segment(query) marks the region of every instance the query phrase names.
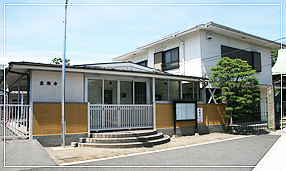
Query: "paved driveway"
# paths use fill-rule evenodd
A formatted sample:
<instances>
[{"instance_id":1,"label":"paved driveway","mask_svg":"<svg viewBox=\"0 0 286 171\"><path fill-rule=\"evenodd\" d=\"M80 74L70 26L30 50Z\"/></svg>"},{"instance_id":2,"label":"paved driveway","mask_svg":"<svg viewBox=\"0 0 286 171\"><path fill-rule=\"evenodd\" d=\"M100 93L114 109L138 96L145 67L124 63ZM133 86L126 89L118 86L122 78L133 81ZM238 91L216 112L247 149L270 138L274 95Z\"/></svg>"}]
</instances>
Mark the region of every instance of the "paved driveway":
<instances>
[{"instance_id":1,"label":"paved driveway","mask_svg":"<svg viewBox=\"0 0 286 171\"><path fill-rule=\"evenodd\" d=\"M49 155L46 151L37 140L6 140L5 143L5 168L3 168L4 164L4 140L0 141L0 170L23 170L28 168L21 168L21 166L27 166L25 167L33 166L31 167L40 166L56 166L56 164Z\"/></svg>"},{"instance_id":2,"label":"paved driveway","mask_svg":"<svg viewBox=\"0 0 286 171\"><path fill-rule=\"evenodd\" d=\"M132 170L191 170L215 170L252 170L271 147L279 137L279 135L258 135L244 138L221 142L197 146L178 149L147 154L111 159L79 164L68 168L60 167L62 168L36 168L31 170L80 170L80 167L90 167L84 170L95 170L91 167L97 166L96 170L124 170L122 171Z\"/></svg>"}]
</instances>

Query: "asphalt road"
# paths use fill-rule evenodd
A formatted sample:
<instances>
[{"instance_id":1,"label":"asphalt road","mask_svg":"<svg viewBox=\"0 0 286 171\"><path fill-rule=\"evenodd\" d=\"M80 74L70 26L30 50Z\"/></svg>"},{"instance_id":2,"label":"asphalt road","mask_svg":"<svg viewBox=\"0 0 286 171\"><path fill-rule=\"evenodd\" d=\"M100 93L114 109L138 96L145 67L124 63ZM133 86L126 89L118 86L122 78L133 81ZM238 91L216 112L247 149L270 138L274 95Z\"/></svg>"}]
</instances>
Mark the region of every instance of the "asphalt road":
<instances>
[{"instance_id":1,"label":"asphalt road","mask_svg":"<svg viewBox=\"0 0 286 171\"><path fill-rule=\"evenodd\" d=\"M252 170L280 136L277 135L260 135L239 139L221 142L203 145L172 150L153 153L139 155L106 160L84 163L69 167L51 168L33 168L30 170L83 170L81 169L88 170L97 170L120 170L124 171L133 170L171 170L229 170Z\"/></svg>"}]
</instances>

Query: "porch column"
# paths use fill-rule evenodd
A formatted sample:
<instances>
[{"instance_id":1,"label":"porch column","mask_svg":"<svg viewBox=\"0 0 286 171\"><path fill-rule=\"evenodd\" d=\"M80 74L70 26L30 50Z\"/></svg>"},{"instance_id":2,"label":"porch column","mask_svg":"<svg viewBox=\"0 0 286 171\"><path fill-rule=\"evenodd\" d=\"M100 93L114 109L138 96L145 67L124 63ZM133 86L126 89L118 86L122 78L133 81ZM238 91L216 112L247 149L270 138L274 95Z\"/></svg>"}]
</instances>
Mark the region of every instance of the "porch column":
<instances>
[{"instance_id":1,"label":"porch column","mask_svg":"<svg viewBox=\"0 0 286 171\"><path fill-rule=\"evenodd\" d=\"M17 104L20 104L20 81L22 80L19 80L18 83L18 97Z\"/></svg>"},{"instance_id":2,"label":"porch column","mask_svg":"<svg viewBox=\"0 0 286 171\"><path fill-rule=\"evenodd\" d=\"M117 126L120 127L121 127L121 111L120 102L121 104L120 99L120 80L117 80L117 102L118 106L117 111L118 112L117 119Z\"/></svg>"},{"instance_id":3,"label":"porch column","mask_svg":"<svg viewBox=\"0 0 286 171\"><path fill-rule=\"evenodd\" d=\"M153 129L156 129L156 110L155 95L155 79L153 76L152 81L152 90L153 88L152 92L153 98L152 97L153 101Z\"/></svg>"},{"instance_id":4,"label":"porch column","mask_svg":"<svg viewBox=\"0 0 286 171\"><path fill-rule=\"evenodd\" d=\"M29 114L29 119L28 117L29 121L28 123L29 131L29 139L33 139L33 98L32 89L31 91L32 87L33 86L29 86L32 85L32 71L30 71L29 74L29 76L27 76L27 85L28 83L27 92L27 101L29 105L30 103Z\"/></svg>"}]
</instances>

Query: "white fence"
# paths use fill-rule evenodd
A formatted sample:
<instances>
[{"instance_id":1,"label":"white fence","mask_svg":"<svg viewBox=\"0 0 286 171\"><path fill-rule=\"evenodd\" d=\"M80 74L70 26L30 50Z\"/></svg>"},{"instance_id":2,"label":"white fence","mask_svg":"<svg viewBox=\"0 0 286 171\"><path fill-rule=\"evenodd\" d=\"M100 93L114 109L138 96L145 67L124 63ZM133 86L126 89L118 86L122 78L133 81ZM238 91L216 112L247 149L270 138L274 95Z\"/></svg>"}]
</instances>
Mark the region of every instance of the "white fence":
<instances>
[{"instance_id":1,"label":"white fence","mask_svg":"<svg viewBox=\"0 0 286 171\"><path fill-rule=\"evenodd\" d=\"M261 98L260 103L260 108L261 118L261 122L266 123L268 122L268 102L267 98Z\"/></svg>"},{"instance_id":2,"label":"white fence","mask_svg":"<svg viewBox=\"0 0 286 171\"><path fill-rule=\"evenodd\" d=\"M90 131L108 130L117 129L124 129L145 128L152 128L153 126L153 106L151 105L100 105L90 104L89 108L90 112Z\"/></svg>"},{"instance_id":3,"label":"white fence","mask_svg":"<svg viewBox=\"0 0 286 171\"><path fill-rule=\"evenodd\" d=\"M5 132L5 137L16 137L14 136L21 137L28 137L29 131L29 110L30 106L28 105L7 104L6 104L0 104L1 127L3 130L3 132L1 129L1 136L4 136L4 130Z\"/></svg>"}]
</instances>

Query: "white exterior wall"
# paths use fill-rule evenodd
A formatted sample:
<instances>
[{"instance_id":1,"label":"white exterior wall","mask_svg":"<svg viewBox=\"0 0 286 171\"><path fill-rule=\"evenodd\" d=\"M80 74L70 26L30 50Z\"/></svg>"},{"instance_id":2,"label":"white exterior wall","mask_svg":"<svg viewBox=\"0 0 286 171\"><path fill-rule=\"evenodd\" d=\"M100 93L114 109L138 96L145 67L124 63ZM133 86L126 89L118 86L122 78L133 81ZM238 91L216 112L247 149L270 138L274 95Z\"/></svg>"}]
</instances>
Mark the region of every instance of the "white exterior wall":
<instances>
[{"instance_id":1,"label":"white exterior wall","mask_svg":"<svg viewBox=\"0 0 286 171\"><path fill-rule=\"evenodd\" d=\"M179 66L182 68L185 68L185 75L188 76L193 76L202 77L202 69L201 56L200 37L200 33L201 32L197 31L184 36L183 38L185 41L185 67L183 64Z\"/></svg>"},{"instance_id":2,"label":"white exterior wall","mask_svg":"<svg viewBox=\"0 0 286 171\"><path fill-rule=\"evenodd\" d=\"M180 40L176 39L169 40L149 48L148 48L147 52L141 55L134 55L134 57L128 59L125 61L139 62L148 59L148 67L154 68L154 53L161 50L165 51L179 46L180 65L180 69L167 70L167 72L180 75L184 74L184 68L185 70L185 76L194 76L210 78L212 74L209 68L216 66L216 64L221 58L221 45L229 46L234 48L243 49L249 51L255 51L261 53L261 62L262 72L256 72L255 76L257 76L260 81L262 85L272 84L271 65L271 49L253 44L244 40L240 40L209 31L199 30L180 37L185 43L185 67L183 60L183 44ZM213 39L206 39L206 32L212 34Z\"/></svg>"},{"instance_id":3,"label":"white exterior wall","mask_svg":"<svg viewBox=\"0 0 286 171\"><path fill-rule=\"evenodd\" d=\"M196 76L201 77L202 75L201 63L200 38L200 34L199 30L189 34L185 36L179 37L181 39L185 42L185 67L184 64L183 60L184 54L184 49L183 42L177 39L175 39L169 40L154 46L148 48L146 53L144 53L140 55L135 55L132 57L125 60L123 61L131 61L134 63L140 62L141 61L148 60L148 67L153 68L154 68L154 53L157 52L162 51L166 51L174 48L179 47L179 55L180 67L177 69L168 70L165 72L167 72L180 75L184 74L184 69L186 70L184 75L191 76Z\"/></svg>"},{"instance_id":4,"label":"white exterior wall","mask_svg":"<svg viewBox=\"0 0 286 171\"><path fill-rule=\"evenodd\" d=\"M31 97L33 102L61 102L61 93L62 77L61 72L36 71L32 71L32 76L31 93L32 97ZM65 92L65 96L66 102L84 102L83 95L83 85L84 83L83 74L71 73L66 73ZM51 85L47 85L47 81L51 81ZM41 80L42 82L43 80L44 85L40 85ZM54 82L58 82L56 86L55 87Z\"/></svg>"},{"instance_id":5,"label":"white exterior wall","mask_svg":"<svg viewBox=\"0 0 286 171\"><path fill-rule=\"evenodd\" d=\"M210 68L216 66L216 64L221 58L221 45L229 46L234 48L243 49L249 51L255 51L261 53L261 62L262 72L256 72L255 76L259 79L261 84L265 85L270 84L272 84L271 65L271 54L270 56L271 51L270 48L260 47L262 46L257 46L253 48L255 45L245 41L236 39L219 34L211 32L208 33L211 33L213 37L212 39L207 39L206 36L207 31L201 30L201 38L200 36L201 45L202 63L203 75L208 78L210 78L212 74L210 70Z\"/></svg>"}]
</instances>

